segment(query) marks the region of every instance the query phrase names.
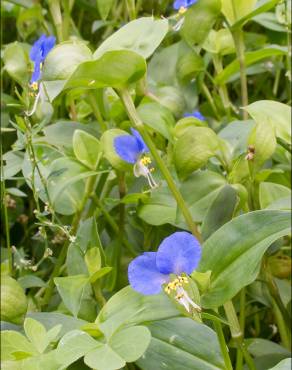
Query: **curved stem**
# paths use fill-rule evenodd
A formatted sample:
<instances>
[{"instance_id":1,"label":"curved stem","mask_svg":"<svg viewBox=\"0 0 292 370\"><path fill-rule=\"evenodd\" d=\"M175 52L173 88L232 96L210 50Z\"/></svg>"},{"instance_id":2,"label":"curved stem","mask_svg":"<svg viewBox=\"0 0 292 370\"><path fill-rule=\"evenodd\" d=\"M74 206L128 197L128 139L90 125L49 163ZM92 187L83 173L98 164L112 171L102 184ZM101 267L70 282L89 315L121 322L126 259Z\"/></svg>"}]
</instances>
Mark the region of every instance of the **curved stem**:
<instances>
[{"instance_id":1,"label":"curved stem","mask_svg":"<svg viewBox=\"0 0 292 370\"><path fill-rule=\"evenodd\" d=\"M256 370L256 368L252 358L247 349L245 345L243 335L237 316L235 309L232 302L233 301L229 301L224 304L224 308L226 315L228 321L230 325L231 335L233 339L236 343L238 347L241 351L247 365L250 370Z\"/></svg>"},{"instance_id":2,"label":"curved stem","mask_svg":"<svg viewBox=\"0 0 292 370\"><path fill-rule=\"evenodd\" d=\"M221 323L218 321L214 321L213 323L215 330L216 331L220 346L224 361L226 370L233 370L233 369L229 354L228 347L227 347Z\"/></svg>"},{"instance_id":3,"label":"curved stem","mask_svg":"<svg viewBox=\"0 0 292 370\"><path fill-rule=\"evenodd\" d=\"M186 204L169 171L165 164L161 158L151 138L145 128L139 116L138 115L130 94L128 90L124 89L119 91L121 98L130 119L134 125L139 131L148 147L159 168L165 179L173 195L177 202L178 207L180 208L188 226L193 235L199 240L201 240L201 236L198 230L196 225L193 221L191 213L190 213Z\"/></svg>"}]
</instances>

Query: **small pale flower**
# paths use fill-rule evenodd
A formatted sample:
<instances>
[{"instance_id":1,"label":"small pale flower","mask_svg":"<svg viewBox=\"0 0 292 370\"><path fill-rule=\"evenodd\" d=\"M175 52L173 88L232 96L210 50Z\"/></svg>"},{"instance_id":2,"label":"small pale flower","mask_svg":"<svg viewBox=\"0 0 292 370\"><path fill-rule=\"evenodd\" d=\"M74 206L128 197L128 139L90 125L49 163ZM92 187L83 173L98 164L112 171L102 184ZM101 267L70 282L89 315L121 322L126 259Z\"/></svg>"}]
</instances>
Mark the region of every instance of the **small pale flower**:
<instances>
[{"instance_id":1,"label":"small pale flower","mask_svg":"<svg viewBox=\"0 0 292 370\"><path fill-rule=\"evenodd\" d=\"M75 243L76 239L76 236L70 235L69 238L69 240L71 243Z\"/></svg>"},{"instance_id":2,"label":"small pale flower","mask_svg":"<svg viewBox=\"0 0 292 370\"><path fill-rule=\"evenodd\" d=\"M131 287L138 292L145 295L159 294L162 290L162 285L166 284L164 291L168 294L174 293L174 296L177 302L184 306L189 313L192 307L199 312L202 309L196 303L192 301L184 287L188 282L188 277L181 274L191 274L197 266L201 257L201 247L197 239L189 233L184 232L176 232L163 240L159 247L157 252L146 252L136 258L129 264L128 271L128 277ZM175 279L171 281L171 275L176 275Z\"/></svg>"},{"instance_id":3,"label":"small pale flower","mask_svg":"<svg viewBox=\"0 0 292 370\"><path fill-rule=\"evenodd\" d=\"M115 138L114 143L114 147L117 154L125 161L129 163L134 165L133 171L136 177L144 176L148 181L151 188L158 187L151 173L154 169L149 167L151 160L147 153L149 153L149 150L139 132L132 128L131 131L133 135L122 135Z\"/></svg>"}]
</instances>

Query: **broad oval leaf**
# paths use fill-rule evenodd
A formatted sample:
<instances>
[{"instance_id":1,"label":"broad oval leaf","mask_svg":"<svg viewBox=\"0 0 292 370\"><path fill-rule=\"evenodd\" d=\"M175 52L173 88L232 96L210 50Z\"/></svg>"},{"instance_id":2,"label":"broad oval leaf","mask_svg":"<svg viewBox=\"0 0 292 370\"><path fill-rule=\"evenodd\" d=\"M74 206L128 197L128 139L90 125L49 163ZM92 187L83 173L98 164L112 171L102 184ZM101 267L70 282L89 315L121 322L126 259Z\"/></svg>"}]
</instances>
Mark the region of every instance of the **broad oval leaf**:
<instances>
[{"instance_id":1,"label":"broad oval leaf","mask_svg":"<svg viewBox=\"0 0 292 370\"><path fill-rule=\"evenodd\" d=\"M203 248L202 258L199 265L198 271L203 272L210 270L212 271L209 290L202 297L202 306L206 308L216 308L232 298L240 289L254 281L259 271L261 260L264 253L272 243L281 237L287 235L290 231L291 213L287 211L278 211L268 210L266 211L257 211L242 215L234 219L219 229L204 243Z\"/></svg>"},{"instance_id":2,"label":"broad oval leaf","mask_svg":"<svg viewBox=\"0 0 292 370\"><path fill-rule=\"evenodd\" d=\"M214 156L217 149L219 145L219 141L215 133L212 129L205 127L191 127L186 129L183 135L179 137L175 145L174 150L174 162L179 175L183 178L203 166L207 162L210 157Z\"/></svg>"},{"instance_id":3,"label":"broad oval leaf","mask_svg":"<svg viewBox=\"0 0 292 370\"><path fill-rule=\"evenodd\" d=\"M269 123L275 128L276 136L290 143L291 139L291 107L283 103L271 100L260 100L251 104L244 108L257 123Z\"/></svg>"},{"instance_id":4,"label":"broad oval leaf","mask_svg":"<svg viewBox=\"0 0 292 370\"><path fill-rule=\"evenodd\" d=\"M253 11L254 8L256 4L257 0L237 0L236 3L232 0L222 0L222 12L227 19L230 24L234 23L248 14Z\"/></svg>"},{"instance_id":5,"label":"broad oval leaf","mask_svg":"<svg viewBox=\"0 0 292 370\"><path fill-rule=\"evenodd\" d=\"M218 0L200 0L190 8L188 10L185 15L184 23L181 29L181 35L190 45L199 44L203 43L214 24L217 18L220 14L221 6L221 2Z\"/></svg>"},{"instance_id":6,"label":"broad oval leaf","mask_svg":"<svg viewBox=\"0 0 292 370\"><path fill-rule=\"evenodd\" d=\"M152 17L142 17L127 24L104 41L94 53L93 55L94 59L98 59L105 53L108 51L117 50L128 50L136 52L146 59L152 54L162 41L168 31L168 22L166 19L156 20Z\"/></svg>"},{"instance_id":7,"label":"broad oval leaf","mask_svg":"<svg viewBox=\"0 0 292 370\"><path fill-rule=\"evenodd\" d=\"M96 170L100 157L100 151L101 153L100 143L98 139L82 130L75 130L73 137L73 147L74 153L77 159L86 166L93 170Z\"/></svg>"},{"instance_id":8,"label":"broad oval leaf","mask_svg":"<svg viewBox=\"0 0 292 370\"><path fill-rule=\"evenodd\" d=\"M85 44L84 42L76 41L70 41L59 44L55 47L48 55L44 64L42 75L43 80L48 81L62 80L66 80L73 73L80 63L87 61L92 59L92 54L89 48Z\"/></svg>"},{"instance_id":9,"label":"broad oval leaf","mask_svg":"<svg viewBox=\"0 0 292 370\"><path fill-rule=\"evenodd\" d=\"M217 338L215 332L206 325L196 322L188 318L174 318L153 323L148 326L151 331L152 337L150 345L145 354L137 362L139 367L144 370L162 370L166 369L185 370L195 369L198 370L213 370L225 368Z\"/></svg>"},{"instance_id":10,"label":"broad oval leaf","mask_svg":"<svg viewBox=\"0 0 292 370\"><path fill-rule=\"evenodd\" d=\"M71 76L65 85L63 89L78 88L94 89L98 88L109 87L120 88L125 87L132 83L136 82L143 77L146 72L146 64L145 59L135 52L127 50L120 50L118 51L109 51L105 53L98 59L80 64L79 66Z\"/></svg>"},{"instance_id":11,"label":"broad oval leaf","mask_svg":"<svg viewBox=\"0 0 292 370\"><path fill-rule=\"evenodd\" d=\"M4 67L10 77L16 81L23 86L27 86L30 77L28 72L30 63L29 58L28 48L26 44L22 44L18 42L13 42L15 43L10 44L5 47L3 55L3 59L5 67Z\"/></svg>"}]
</instances>

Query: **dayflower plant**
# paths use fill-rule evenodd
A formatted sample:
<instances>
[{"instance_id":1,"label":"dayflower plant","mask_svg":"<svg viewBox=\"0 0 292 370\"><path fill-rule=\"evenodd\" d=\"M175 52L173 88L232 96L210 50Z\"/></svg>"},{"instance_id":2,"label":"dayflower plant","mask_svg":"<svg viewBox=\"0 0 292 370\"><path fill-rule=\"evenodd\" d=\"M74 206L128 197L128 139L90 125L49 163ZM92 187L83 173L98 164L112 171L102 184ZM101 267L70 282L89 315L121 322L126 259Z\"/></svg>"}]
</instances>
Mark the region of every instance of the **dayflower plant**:
<instances>
[{"instance_id":1,"label":"dayflower plant","mask_svg":"<svg viewBox=\"0 0 292 370\"><path fill-rule=\"evenodd\" d=\"M184 114L184 117L193 117L198 119L202 121L204 121L207 119L197 110L191 113L188 113Z\"/></svg>"},{"instance_id":2,"label":"dayflower plant","mask_svg":"<svg viewBox=\"0 0 292 370\"><path fill-rule=\"evenodd\" d=\"M167 294L174 292L176 301L184 306L189 313L191 306L200 312L200 306L193 302L184 288L184 285L188 283L188 278L181 274L191 274L197 266L201 257L201 246L197 239L190 233L183 231L181 232L176 232L163 240L159 247L157 252L146 252L136 258L129 264L128 271L128 277L131 287L138 292L144 295L151 295L161 293L163 284L167 284L164 289ZM175 279L171 281L172 275L175 275Z\"/></svg>"},{"instance_id":3,"label":"dayflower plant","mask_svg":"<svg viewBox=\"0 0 292 370\"><path fill-rule=\"evenodd\" d=\"M34 70L30 81L32 89L37 90L38 88L38 82L41 76L41 71L42 65L46 57L50 51L54 46L56 40L54 36L50 36L46 37L43 33L40 37L33 45L30 51L30 58L34 63Z\"/></svg>"},{"instance_id":4,"label":"dayflower plant","mask_svg":"<svg viewBox=\"0 0 292 370\"><path fill-rule=\"evenodd\" d=\"M114 147L117 154L125 161L129 163L134 165L133 171L135 176L138 177L142 176L146 177L151 188L158 187L151 173L153 170L153 168L148 168L151 163L151 158L146 154L149 153L149 150L143 139L138 131L132 128L131 129L132 135L123 135L119 136L114 139Z\"/></svg>"}]
</instances>

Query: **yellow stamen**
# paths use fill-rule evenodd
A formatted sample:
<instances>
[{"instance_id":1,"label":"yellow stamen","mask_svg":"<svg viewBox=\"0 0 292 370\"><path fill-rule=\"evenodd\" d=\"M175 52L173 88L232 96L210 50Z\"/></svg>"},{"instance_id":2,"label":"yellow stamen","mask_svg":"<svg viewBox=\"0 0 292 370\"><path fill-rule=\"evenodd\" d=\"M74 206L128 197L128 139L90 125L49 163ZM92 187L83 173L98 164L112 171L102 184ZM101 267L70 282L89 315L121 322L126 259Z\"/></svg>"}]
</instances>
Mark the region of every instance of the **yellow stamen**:
<instances>
[{"instance_id":1,"label":"yellow stamen","mask_svg":"<svg viewBox=\"0 0 292 370\"><path fill-rule=\"evenodd\" d=\"M182 6L182 8L181 6L178 12L180 15L184 14L187 10L187 8L186 8Z\"/></svg>"},{"instance_id":2,"label":"yellow stamen","mask_svg":"<svg viewBox=\"0 0 292 370\"><path fill-rule=\"evenodd\" d=\"M39 90L38 89L38 83L36 82L32 82L34 83L30 84L31 89L33 89L35 91Z\"/></svg>"},{"instance_id":3,"label":"yellow stamen","mask_svg":"<svg viewBox=\"0 0 292 370\"><path fill-rule=\"evenodd\" d=\"M150 157L146 156L145 156L141 158L141 164L145 166L148 166L146 165L151 164L151 160Z\"/></svg>"}]
</instances>

